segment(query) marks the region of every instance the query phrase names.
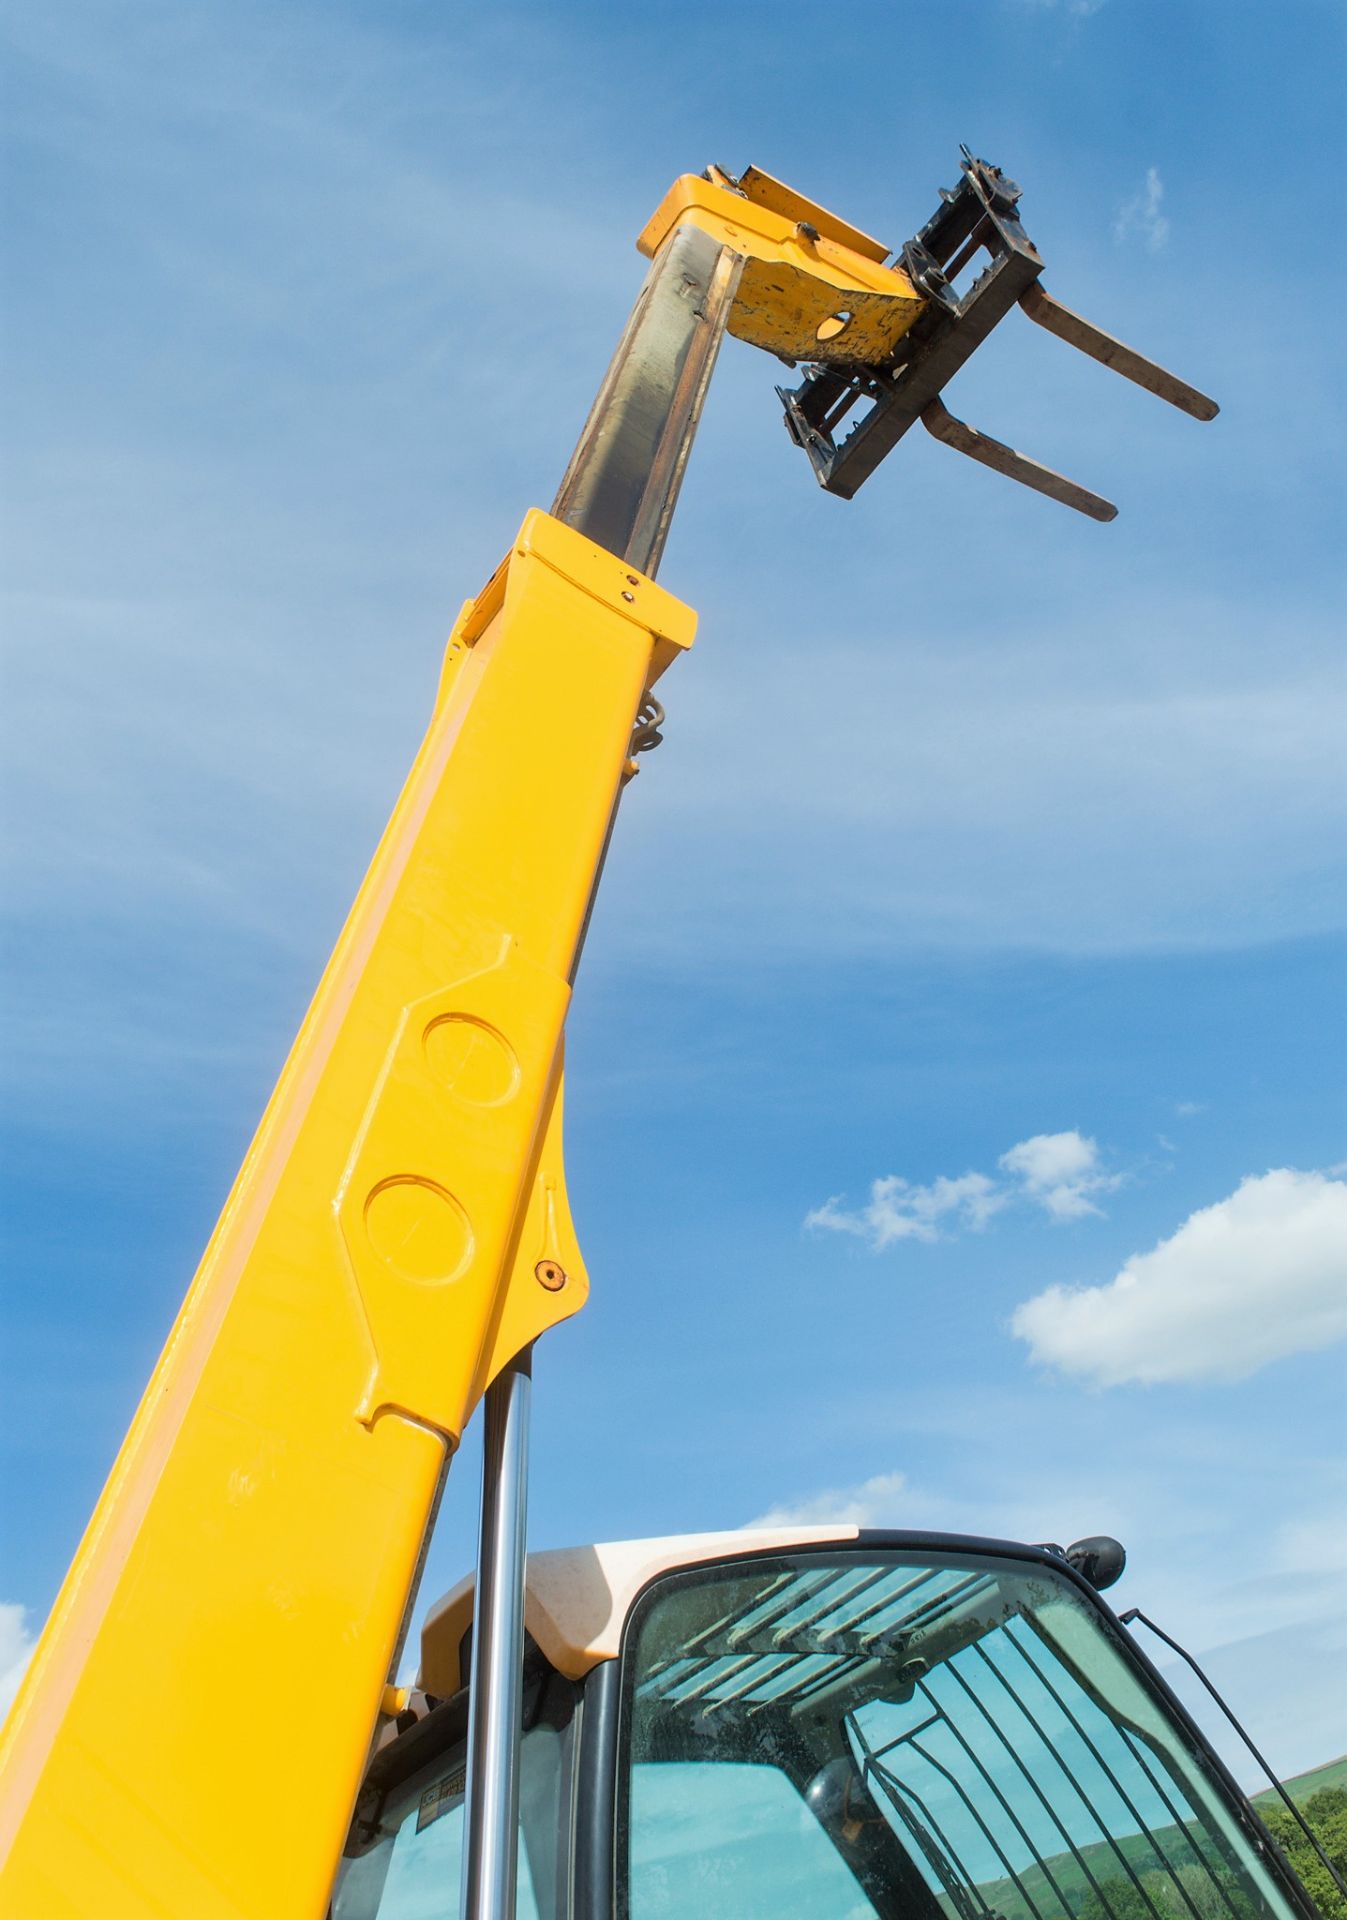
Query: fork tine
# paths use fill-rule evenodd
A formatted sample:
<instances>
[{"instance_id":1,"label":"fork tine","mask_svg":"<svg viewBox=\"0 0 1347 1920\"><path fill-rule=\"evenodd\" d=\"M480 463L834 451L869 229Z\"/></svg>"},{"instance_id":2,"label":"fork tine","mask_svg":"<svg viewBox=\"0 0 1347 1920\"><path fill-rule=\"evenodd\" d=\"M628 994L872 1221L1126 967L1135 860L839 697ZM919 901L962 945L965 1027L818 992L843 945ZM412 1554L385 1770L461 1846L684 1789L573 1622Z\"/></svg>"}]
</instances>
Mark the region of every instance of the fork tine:
<instances>
[{"instance_id":1,"label":"fork tine","mask_svg":"<svg viewBox=\"0 0 1347 1920\"><path fill-rule=\"evenodd\" d=\"M1216 402L1059 303L1037 282L1020 295L1019 305L1031 320L1112 370L1144 388L1198 420L1212 420L1220 412Z\"/></svg>"},{"instance_id":2,"label":"fork tine","mask_svg":"<svg viewBox=\"0 0 1347 1920\"><path fill-rule=\"evenodd\" d=\"M1109 522L1118 515L1116 505L952 416L939 399L933 399L921 410L920 419L930 433L945 444L1000 473L1099 522Z\"/></svg>"}]
</instances>

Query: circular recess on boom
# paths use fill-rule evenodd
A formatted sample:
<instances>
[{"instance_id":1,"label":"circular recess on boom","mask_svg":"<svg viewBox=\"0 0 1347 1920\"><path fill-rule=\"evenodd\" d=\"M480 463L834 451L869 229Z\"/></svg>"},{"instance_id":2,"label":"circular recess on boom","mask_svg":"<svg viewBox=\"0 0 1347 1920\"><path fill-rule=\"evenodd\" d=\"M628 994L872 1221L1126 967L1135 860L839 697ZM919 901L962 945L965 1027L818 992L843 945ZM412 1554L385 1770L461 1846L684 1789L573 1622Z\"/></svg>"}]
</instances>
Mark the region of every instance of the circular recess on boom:
<instances>
[{"instance_id":1,"label":"circular recess on boom","mask_svg":"<svg viewBox=\"0 0 1347 1920\"><path fill-rule=\"evenodd\" d=\"M363 1207L366 1232L373 1250L403 1277L422 1283L437 1284L457 1279L467 1267L473 1251L473 1234L469 1218L456 1198L432 1179L417 1175L399 1175L382 1181L371 1190Z\"/></svg>"},{"instance_id":2,"label":"circular recess on boom","mask_svg":"<svg viewBox=\"0 0 1347 1920\"><path fill-rule=\"evenodd\" d=\"M433 1021L425 1030L423 1044L428 1066L438 1082L457 1097L473 1105L498 1106L511 1098L519 1084L520 1070L517 1057L507 1041L494 1028L470 1015L451 1013Z\"/></svg>"},{"instance_id":3,"label":"circular recess on boom","mask_svg":"<svg viewBox=\"0 0 1347 1920\"><path fill-rule=\"evenodd\" d=\"M816 340L823 343L833 340L843 333L851 322L853 315L850 310L841 310L824 318L819 324L816 330Z\"/></svg>"}]
</instances>

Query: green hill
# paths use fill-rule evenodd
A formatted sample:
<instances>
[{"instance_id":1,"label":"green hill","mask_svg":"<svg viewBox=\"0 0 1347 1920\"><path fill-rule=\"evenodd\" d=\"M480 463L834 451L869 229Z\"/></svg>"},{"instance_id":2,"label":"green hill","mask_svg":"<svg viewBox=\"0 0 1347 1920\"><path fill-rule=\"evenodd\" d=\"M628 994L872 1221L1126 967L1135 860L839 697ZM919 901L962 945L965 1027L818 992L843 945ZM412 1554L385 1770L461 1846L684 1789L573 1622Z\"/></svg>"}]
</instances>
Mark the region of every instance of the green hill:
<instances>
[{"instance_id":1,"label":"green hill","mask_svg":"<svg viewBox=\"0 0 1347 1920\"><path fill-rule=\"evenodd\" d=\"M1313 1794L1323 1789L1334 1787L1347 1788L1347 1755L1283 1782L1286 1791L1298 1805L1302 1805ZM1262 1814L1269 1806L1274 1807L1282 1804L1279 1796L1270 1788L1252 1796L1253 1803Z\"/></svg>"},{"instance_id":2,"label":"green hill","mask_svg":"<svg viewBox=\"0 0 1347 1920\"><path fill-rule=\"evenodd\" d=\"M1115 1844L1098 1842L1079 1848L1080 1860L1068 1851L1019 1872L1019 1886L1009 1877L983 1882L978 1891L989 1907L1004 1920L1059 1920L1064 1911L1083 1920L1098 1920L1105 1910L1090 1882L1110 1890L1109 1905L1130 1920L1155 1920L1151 1908L1136 1883L1141 1881L1164 1917L1174 1913L1177 1920L1194 1920L1189 1905L1174 1893L1169 1870L1177 1872L1202 1920L1230 1920L1232 1906L1213 1883L1185 1834L1174 1824L1153 1831L1153 1843L1140 1833L1120 1837ZM1347 1787L1347 1755L1282 1783L1298 1806L1325 1789ZM1279 1796L1270 1788L1252 1798L1263 1818L1281 1809L1281 1819L1289 1821ZM941 1898L941 1907L955 1920L955 1910L948 1898ZM1121 1852L1131 1873L1119 1862Z\"/></svg>"}]
</instances>

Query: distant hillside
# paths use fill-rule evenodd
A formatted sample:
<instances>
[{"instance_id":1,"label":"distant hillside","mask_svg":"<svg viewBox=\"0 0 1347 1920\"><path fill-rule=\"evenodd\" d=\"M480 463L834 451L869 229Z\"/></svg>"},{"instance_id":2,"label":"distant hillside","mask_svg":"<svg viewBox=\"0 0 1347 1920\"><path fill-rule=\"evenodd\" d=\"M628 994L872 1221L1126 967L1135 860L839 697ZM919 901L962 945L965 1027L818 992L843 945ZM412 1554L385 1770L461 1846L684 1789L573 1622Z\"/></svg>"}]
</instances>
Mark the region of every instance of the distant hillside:
<instances>
[{"instance_id":1,"label":"distant hillside","mask_svg":"<svg viewBox=\"0 0 1347 1920\"><path fill-rule=\"evenodd\" d=\"M1340 1758L1283 1782L1286 1791L1297 1804L1302 1804L1312 1794L1325 1788L1340 1787L1347 1789L1347 1754ZM1253 1803L1262 1813L1267 1805L1276 1806L1282 1804L1278 1795L1270 1788L1252 1796Z\"/></svg>"},{"instance_id":2,"label":"distant hillside","mask_svg":"<svg viewBox=\"0 0 1347 1920\"><path fill-rule=\"evenodd\" d=\"M1136 1832L1113 1843L1085 1844L1078 1859L1066 1852L1020 1872L1019 1883L1003 1878L981 1883L979 1893L1000 1920L1040 1920L1041 1915L1079 1914L1083 1908L1090 1920L1098 1920L1099 1904L1092 1887L1108 1881L1118 1885L1119 1865L1116 1849L1124 1855L1137 1882L1160 1873L1162 1882L1150 1881L1162 1914L1170 1910L1160 1887L1168 1882L1168 1869L1177 1868L1192 1893L1194 1909L1205 1910L1215 1890L1185 1833L1171 1824L1155 1831L1151 1840ZM1323 1788L1347 1787L1347 1755L1282 1783L1298 1805ZM1283 1805L1272 1788L1250 1798L1262 1815ZM1139 1906L1124 1902L1126 1912L1141 1914L1150 1911L1142 1896ZM946 1895L938 1904L954 1920L955 1908Z\"/></svg>"}]
</instances>

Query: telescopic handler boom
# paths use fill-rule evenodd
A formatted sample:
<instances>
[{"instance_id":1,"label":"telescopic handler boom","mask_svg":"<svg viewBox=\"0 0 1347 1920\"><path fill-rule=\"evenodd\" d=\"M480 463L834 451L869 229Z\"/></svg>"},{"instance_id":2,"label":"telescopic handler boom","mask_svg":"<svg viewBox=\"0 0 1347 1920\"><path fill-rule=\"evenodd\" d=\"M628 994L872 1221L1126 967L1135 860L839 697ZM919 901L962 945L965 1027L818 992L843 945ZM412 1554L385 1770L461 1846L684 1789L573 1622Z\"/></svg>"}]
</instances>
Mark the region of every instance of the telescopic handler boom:
<instances>
[{"instance_id":1,"label":"telescopic handler boom","mask_svg":"<svg viewBox=\"0 0 1347 1920\"><path fill-rule=\"evenodd\" d=\"M1199 420L1217 413L1203 396L1057 304L1019 219L1017 186L966 151L958 184L898 254L759 170L680 177L638 239L651 267L550 511L529 511L508 553L455 621L425 738L44 1631L0 1748L0 1914L18 1920L316 1920L456 1914L473 1916L711 1913L865 1913L1051 1920L1100 1877L1067 1807L1112 1798L1109 1833L1187 1832L1170 1904L1138 1909L1163 1920L1203 1862L1231 1920L1311 1911L1226 1774L1096 1597L1102 1555L835 1529L648 1543L539 1558L524 1571L529 1356L542 1335L585 1303L587 1280L567 1201L562 1142L563 1030L587 923L622 790L660 733L659 681L693 642L694 614L654 579L713 367L726 331L796 369L779 391L788 432L824 490L849 499L915 422L951 448L1100 521L1112 505L952 416L945 385L1012 308ZM649 1765L668 1790L706 1747L710 1729L725 1742L721 1779L781 1770L842 1891L771 1893L782 1861L764 1856L757 1895L738 1880L649 1878L660 1818L688 1821L712 1861L726 1792L651 1812ZM486 1399L479 1573L427 1622L418 1687L396 1684L419 1572L445 1474L473 1409ZM951 1691L980 1657L1005 1681L978 1708L1014 1761L989 1760ZM946 1745L880 1718L915 1701L951 1730ZM1129 1742L1155 1773L1150 1786L1121 1782ZM1118 1872L1147 1887L1125 1837ZM521 1811L527 1872L515 1887Z\"/></svg>"}]
</instances>

